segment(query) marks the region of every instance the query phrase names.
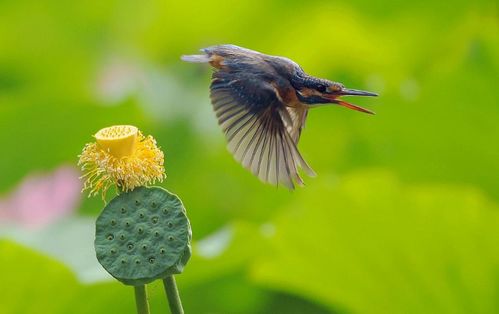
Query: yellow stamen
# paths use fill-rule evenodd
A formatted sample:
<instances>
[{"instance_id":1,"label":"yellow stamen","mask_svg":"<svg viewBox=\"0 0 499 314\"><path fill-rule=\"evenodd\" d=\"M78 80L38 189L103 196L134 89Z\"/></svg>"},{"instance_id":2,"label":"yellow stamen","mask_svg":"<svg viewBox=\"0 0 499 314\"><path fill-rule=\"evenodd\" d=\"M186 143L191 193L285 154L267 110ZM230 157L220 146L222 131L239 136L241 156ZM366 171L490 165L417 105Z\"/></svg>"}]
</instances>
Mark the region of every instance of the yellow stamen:
<instances>
[{"instance_id":1,"label":"yellow stamen","mask_svg":"<svg viewBox=\"0 0 499 314\"><path fill-rule=\"evenodd\" d=\"M116 126L113 126L102 129L95 134L96 141L100 148L106 151L110 154L118 158L132 155L136 150L138 134L138 128L128 125L120 125Z\"/></svg>"},{"instance_id":2,"label":"yellow stamen","mask_svg":"<svg viewBox=\"0 0 499 314\"><path fill-rule=\"evenodd\" d=\"M84 190L88 190L90 195L97 195L100 191L104 200L107 189L114 185L120 190L125 191L133 190L135 187L149 184L153 184L157 181L161 181L166 177L164 166L164 153L157 147L156 142L152 136L144 136L136 127L132 126L123 125L109 127L98 131L95 136L96 143L87 143L79 157L79 161L83 174L81 178L84 179Z\"/></svg>"}]
</instances>

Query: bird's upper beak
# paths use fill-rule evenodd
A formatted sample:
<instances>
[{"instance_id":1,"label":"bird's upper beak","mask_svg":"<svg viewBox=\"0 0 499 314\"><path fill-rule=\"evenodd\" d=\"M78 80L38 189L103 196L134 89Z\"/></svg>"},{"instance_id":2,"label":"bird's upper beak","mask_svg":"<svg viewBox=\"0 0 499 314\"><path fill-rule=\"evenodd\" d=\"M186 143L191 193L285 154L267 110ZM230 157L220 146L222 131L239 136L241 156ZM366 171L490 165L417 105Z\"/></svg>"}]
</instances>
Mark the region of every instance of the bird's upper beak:
<instances>
[{"instance_id":1,"label":"bird's upper beak","mask_svg":"<svg viewBox=\"0 0 499 314\"><path fill-rule=\"evenodd\" d=\"M339 90L335 91L325 94L324 97L329 100L333 103L358 111L370 114L376 114L369 110L353 104L347 102L338 98L341 96L378 96L378 94L366 91L346 88L342 88Z\"/></svg>"}]
</instances>

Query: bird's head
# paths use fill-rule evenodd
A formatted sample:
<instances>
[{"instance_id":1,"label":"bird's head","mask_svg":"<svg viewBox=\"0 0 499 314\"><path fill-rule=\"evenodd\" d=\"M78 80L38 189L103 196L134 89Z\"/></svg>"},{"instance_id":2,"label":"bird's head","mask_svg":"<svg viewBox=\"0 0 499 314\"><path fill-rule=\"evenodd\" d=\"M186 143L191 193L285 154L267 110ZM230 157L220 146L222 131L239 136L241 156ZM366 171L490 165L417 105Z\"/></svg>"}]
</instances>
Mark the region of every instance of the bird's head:
<instances>
[{"instance_id":1,"label":"bird's head","mask_svg":"<svg viewBox=\"0 0 499 314\"><path fill-rule=\"evenodd\" d=\"M316 105L332 103L355 110L371 114L375 114L372 111L347 102L339 98L342 96L379 96L375 93L365 91L345 88L342 84L322 79L312 78L300 86L296 89L299 100L312 106Z\"/></svg>"}]
</instances>

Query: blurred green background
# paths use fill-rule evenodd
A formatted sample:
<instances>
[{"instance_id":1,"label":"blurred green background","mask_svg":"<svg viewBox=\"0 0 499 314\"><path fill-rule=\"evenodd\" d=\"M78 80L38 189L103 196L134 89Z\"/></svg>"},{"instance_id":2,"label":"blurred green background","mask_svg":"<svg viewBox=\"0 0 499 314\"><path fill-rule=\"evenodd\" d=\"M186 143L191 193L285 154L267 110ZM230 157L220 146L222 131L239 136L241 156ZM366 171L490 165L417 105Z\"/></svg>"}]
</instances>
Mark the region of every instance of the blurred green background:
<instances>
[{"instance_id":1,"label":"blurred green background","mask_svg":"<svg viewBox=\"0 0 499 314\"><path fill-rule=\"evenodd\" d=\"M499 313L499 9L496 1L280 1L55 1L18 0L0 3L0 313L135 313L133 290L109 278L96 261L92 247L94 219L103 205L100 199L74 194L77 156L99 128L115 124L132 124L155 137L165 153L168 179L161 185L178 194L186 205L193 229L194 255L183 274L176 277L187 313ZM272 54L287 56L300 64L309 74L342 82L347 86L381 93L377 99L354 99L355 103L377 111L376 117L331 106L311 111L299 148L319 177L305 179L307 186L293 191L264 185L232 159L210 107L208 94L209 68L180 62L179 55L193 53L204 46L230 43ZM168 311L160 284L150 285L152 314Z\"/></svg>"}]
</instances>

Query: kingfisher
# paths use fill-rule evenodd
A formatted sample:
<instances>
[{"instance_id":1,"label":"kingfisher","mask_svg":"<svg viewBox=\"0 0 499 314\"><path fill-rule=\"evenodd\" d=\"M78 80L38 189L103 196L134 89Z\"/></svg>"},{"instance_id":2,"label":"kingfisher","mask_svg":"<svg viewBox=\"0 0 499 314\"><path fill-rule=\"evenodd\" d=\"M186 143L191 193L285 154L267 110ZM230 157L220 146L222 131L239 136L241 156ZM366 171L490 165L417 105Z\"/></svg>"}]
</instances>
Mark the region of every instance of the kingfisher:
<instances>
[{"instance_id":1,"label":"kingfisher","mask_svg":"<svg viewBox=\"0 0 499 314\"><path fill-rule=\"evenodd\" d=\"M220 126L225 134L229 150L241 165L250 171L262 181L274 185L283 185L290 189L294 189L295 185L303 185L303 181L298 172L300 168L311 177L316 175L304 159L297 147L307 116L309 109L328 104L333 104L373 115L374 112L342 100L340 96L377 96L376 93L360 90L346 88L343 84L309 75L296 63L288 58L269 55L233 45L225 44L201 49L202 54L181 56L182 61L210 64L214 68L210 88L211 102Z\"/></svg>"}]
</instances>

